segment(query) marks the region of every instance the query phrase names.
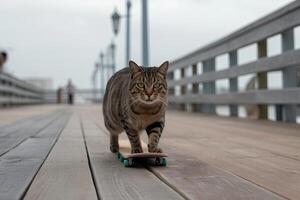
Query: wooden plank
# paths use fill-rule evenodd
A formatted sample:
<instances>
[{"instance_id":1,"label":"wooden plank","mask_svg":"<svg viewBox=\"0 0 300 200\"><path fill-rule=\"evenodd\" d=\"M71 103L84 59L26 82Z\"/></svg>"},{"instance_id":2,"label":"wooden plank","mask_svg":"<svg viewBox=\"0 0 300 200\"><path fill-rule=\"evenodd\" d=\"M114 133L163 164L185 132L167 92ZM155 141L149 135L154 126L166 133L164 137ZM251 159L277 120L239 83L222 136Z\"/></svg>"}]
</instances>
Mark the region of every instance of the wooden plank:
<instances>
[{"instance_id":1,"label":"wooden plank","mask_svg":"<svg viewBox=\"0 0 300 200\"><path fill-rule=\"evenodd\" d=\"M299 199L300 175L294 172L300 171L300 154L299 150L300 146L299 125L255 121L215 117L210 117L179 112L175 112L167 116L167 124L162 141L163 145L171 147L182 154L190 154L191 151L197 151L192 155L195 160L201 160L210 164L226 170L289 199Z\"/></svg>"},{"instance_id":2,"label":"wooden plank","mask_svg":"<svg viewBox=\"0 0 300 200\"><path fill-rule=\"evenodd\" d=\"M209 116L203 116L198 114L194 115L188 114L188 113L172 112L172 115L168 115L170 127L174 128L176 130L187 129L189 134L193 135L193 138L198 142L205 140L207 143L207 137L212 137L212 142L221 141L226 137L226 141L234 142L246 147L250 146L250 147L267 151L274 155L282 155L287 157L291 157L294 155L300 155L298 148L300 148L299 133L299 125L295 124L275 123L274 122L238 119L226 118ZM169 130L173 132L173 137L180 136L177 131ZM256 138L262 138L266 140L259 140ZM212 120L214 123L210 124ZM179 116L180 113L183 116ZM196 127L193 129L190 127Z\"/></svg>"},{"instance_id":3,"label":"wooden plank","mask_svg":"<svg viewBox=\"0 0 300 200\"><path fill-rule=\"evenodd\" d=\"M55 142L64 125L63 121L66 122L68 116L67 114L60 117L60 119L53 122L57 125L52 124L52 128L58 126L59 127L56 132L53 132L53 128L48 130L52 133L51 138L44 130L45 137L40 136L40 137L29 138L0 158L0 199L12 200L17 199L21 199L25 193L27 189L40 167L44 161Z\"/></svg>"},{"instance_id":4,"label":"wooden plank","mask_svg":"<svg viewBox=\"0 0 300 200\"><path fill-rule=\"evenodd\" d=\"M183 165L185 171L189 171L189 167L195 164L199 170L202 165L209 165L227 171L236 175L267 190L290 199L299 199L300 176L296 172L300 170L300 144L299 125L273 122L209 116L176 111L168 111L166 118L166 126L161 141L161 146L165 152L169 154L168 163L168 169L158 169L161 170L170 170L170 173L180 166L178 163L187 163ZM95 113L101 112L95 106L88 109L90 114L100 127L104 127L101 115ZM178 174L178 179L186 179L183 172L182 175ZM196 180L193 184L198 185ZM181 159L187 159L187 161L182 161ZM182 184L179 189L186 184ZM187 187L184 191L188 191Z\"/></svg>"},{"instance_id":5,"label":"wooden plank","mask_svg":"<svg viewBox=\"0 0 300 200\"><path fill-rule=\"evenodd\" d=\"M0 108L0 120L1 124L3 123L8 125L11 123L24 121L22 120L26 119L30 119L30 117L37 117L42 116L48 114L52 112L56 112L65 108L67 106L61 105L52 104L50 105L38 105L22 106L14 107Z\"/></svg>"},{"instance_id":6,"label":"wooden plank","mask_svg":"<svg viewBox=\"0 0 300 200\"><path fill-rule=\"evenodd\" d=\"M161 146L169 155L167 168L150 168L155 174L174 188L182 193L189 199L266 199L282 199L281 197L254 184L239 177L201 161L199 157L196 158L190 155L198 154L197 145L190 147L191 141L196 141L194 133L190 135L187 131L198 126L194 124L180 128L185 121L179 120L174 122L167 121L168 127L173 127L164 131ZM175 130L176 134L176 138L171 140L168 138L167 143L164 138L164 135L171 135ZM181 145L187 147L189 151L185 150L183 155ZM176 139L177 137L179 142L169 142ZM202 154L210 154L212 153L207 151ZM104 125L100 122L98 122L100 126ZM180 150L176 150L179 145ZM187 141L184 142L185 137ZM178 126L174 126L175 123Z\"/></svg>"},{"instance_id":7,"label":"wooden plank","mask_svg":"<svg viewBox=\"0 0 300 200\"><path fill-rule=\"evenodd\" d=\"M80 126L79 116L73 115L50 154L35 178L24 199L30 200L34 199L53 200L51 199L62 200L90 199L89 200L97 199L97 195L93 183L88 163L83 137Z\"/></svg>"},{"instance_id":8,"label":"wooden plank","mask_svg":"<svg viewBox=\"0 0 300 200\"><path fill-rule=\"evenodd\" d=\"M106 199L110 200L117 199L183 199L180 195L163 183L150 172L143 168L126 168L117 160L116 155L109 152L109 143L107 135L99 129L95 134L94 129L87 128L91 122L89 121L83 120L85 136L91 164L93 174L96 184L97 189L100 194L100 198L105 200Z\"/></svg>"},{"instance_id":9,"label":"wooden plank","mask_svg":"<svg viewBox=\"0 0 300 200\"><path fill-rule=\"evenodd\" d=\"M63 106L50 105L44 106L36 105L34 106L28 106L16 107L6 108L0 109L0 120L2 124L2 121L5 125L4 127L0 129L0 137L6 134L17 130L18 128L27 123L38 123L38 119L39 120L47 116L49 117L52 115L59 114L59 110L63 110L66 108Z\"/></svg>"},{"instance_id":10,"label":"wooden plank","mask_svg":"<svg viewBox=\"0 0 300 200\"><path fill-rule=\"evenodd\" d=\"M3 125L0 130L0 137L2 137L10 134L11 133L16 131L27 126L26 125L28 126L29 123L31 123L36 120L38 121L40 118L36 116L32 117L31 117L23 119L16 120L15 122Z\"/></svg>"},{"instance_id":11,"label":"wooden plank","mask_svg":"<svg viewBox=\"0 0 300 200\"><path fill-rule=\"evenodd\" d=\"M5 131L1 132L0 141L0 156L7 152L14 147L19 144L27 138L34 136L36 134L49 125L51 125L51 122L61 114L59 113L54 113L56 114L52 114L41 117L37 119L34 116L34 118L27 121L27 123L26 123L21 126L20 126L13 124L7 129ZM16 126L17 130L15 131L14 132Z\"/></svg>"},{"instance_id":12,"label":"wooden plank","mask_svg":"<svg viewBox=\"0 0 300 200\"><path fill-rule=\"evenodd\" d=\"M185 194L190 199L205 199L216 200L223 199L234 200L245 199L258 200L262 199L267 200L283 199L275 194L265 190L258 186L241 178L222 170L207 164L189 156L187 154L183 155L179 154L174 148L167 148L167 151L170 152L169 163L169 168L155 168L151 167L152 171L173 186Z\"/></svg>"},{"instance_id":13,"label":"wooden plank","mask_svg":"<svg viewBox=\"0 0 300 200\"><path fill-rule=\"evenodd\" d=\"M9 136L14 133L21 130L26 130L26 128L30 128L28 129L34 128L32 127L40 124L40 123L44 124L47 119L49 120L52 119L52 120L60 114L58 113L53 113L51 114L43 115L22 119L4 126L3 129L0 130L0 137L4 137Z\"/></svg>"},{"instance_id":14,"label":"wooden plank","mask_svg":"<svg viewBox=\"0 0 300 200\"><path fill-rule=\"evenodd\" d=\"M205 165L212 166L218 170L229 172L230 177L237 176L246 180L249 184L253 183L252 192L258 188L272 192L289 199L299 199L300 175L296 172L300 171L300 146L299 125L273 122L211 116L175 111L168 111L166 118L166 126L161 141L161 146L165 152L169 153L169 166L164 170L176 171L177 163L176 159L179 159L178 163L184 162L185 171L180 175L178 170L178 179L193 179L186 175L190 166L194 165L198 167ZM89 106L82 108L83 112L90 113L84 117L91 128L89 133L91 138L97 138L99 134L92 122L96 122L98 127L104 130L103 117L99 106ZM108 150L108 140L101 143L94 141L95 149L102 145ZM214 179L209 182L217 181L221 183L228 180L227 174L222 180ZM189 190L184 184L177 187L178 189L185 188L185 192ZM239 189L241 191L246 188L243 183ZM233 180L229 179L234 186L238 183ZM198 181L194 181L193 184L197 185ZM239 195L234 193L236 198ZM99 154L104 154L100 150ZM255 198L256 192L253 195ZM228 194L223 194L228 197ZM112 159L108 157L107 160Z\"/></svg>"}]
</instances>

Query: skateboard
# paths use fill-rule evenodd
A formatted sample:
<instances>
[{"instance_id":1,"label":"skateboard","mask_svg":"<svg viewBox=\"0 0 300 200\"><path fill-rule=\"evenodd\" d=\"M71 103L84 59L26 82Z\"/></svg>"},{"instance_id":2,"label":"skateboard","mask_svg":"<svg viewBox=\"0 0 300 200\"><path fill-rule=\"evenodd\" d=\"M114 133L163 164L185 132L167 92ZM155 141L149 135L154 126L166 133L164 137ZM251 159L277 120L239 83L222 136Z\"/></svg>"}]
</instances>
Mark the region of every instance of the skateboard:
<instances>
[{"instance_id":1,"label":"skateboard","mask_svg":"<svg viewBox=\"0 0 300 200\"><path fill-rule=\"evenodd\" d=\"M119 151L117 154L117 158L122 162L125 167L130 167L135 166L136 163L141 161L142 162L147 164L148 165L162 166L166 166L167 162L166 157L168 157L167 154L163 153L154 153L148 152L148 150L147 146L144 142L140 142L142 143L143 153L131 153L131 147L130 143L128 139L124 139L119 141Z\"/></svg>"}]
</instances>

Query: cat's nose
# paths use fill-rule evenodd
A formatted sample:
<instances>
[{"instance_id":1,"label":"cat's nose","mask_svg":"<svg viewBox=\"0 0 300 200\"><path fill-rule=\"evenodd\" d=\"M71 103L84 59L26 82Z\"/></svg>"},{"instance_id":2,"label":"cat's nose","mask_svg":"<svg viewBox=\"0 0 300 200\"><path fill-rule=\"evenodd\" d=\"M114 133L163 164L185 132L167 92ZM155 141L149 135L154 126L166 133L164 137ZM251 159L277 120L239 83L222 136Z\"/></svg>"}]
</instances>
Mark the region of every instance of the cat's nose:
<instances>
[{"instance_id":1,"label":"cat's nose","mask_svg":"<svg viewBox=\"0 0 300 200\"><path fill-rule=\"evenodd\" d=\"M152 94L147 94L145 95L146 99L147 100L151 100L151 98Z\"/></svg>"},{"instance_id":2,"label":"cat's nose","mask_svg":"<svg viewBox=\"0 0 300 200\"><path fill-rule=\"evenodd\" d=\"M152 95L152 91L150 90L146 90L145 92L148 97L150 97Z\"/></svg>"}]
</instances>

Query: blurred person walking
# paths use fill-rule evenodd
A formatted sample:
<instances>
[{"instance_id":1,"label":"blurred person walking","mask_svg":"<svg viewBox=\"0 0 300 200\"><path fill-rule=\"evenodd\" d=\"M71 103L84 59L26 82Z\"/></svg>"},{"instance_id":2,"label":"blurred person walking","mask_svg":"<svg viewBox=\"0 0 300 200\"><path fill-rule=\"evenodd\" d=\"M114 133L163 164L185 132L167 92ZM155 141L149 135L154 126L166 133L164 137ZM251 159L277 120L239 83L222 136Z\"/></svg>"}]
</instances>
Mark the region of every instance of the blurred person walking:
<instances>
[{"instance_id":1,"label":"blurred person walking","mask_svg":"<svg viewBox=\"0 0 300 200\"><path fill-rule=\"evenodd\" d=\"M66 89L67 89L68 100L68 104L73 105L74 103L74 98L75 88L73 84L72 83L71 79L69 79Z\"/></svg>"}]
</instances>

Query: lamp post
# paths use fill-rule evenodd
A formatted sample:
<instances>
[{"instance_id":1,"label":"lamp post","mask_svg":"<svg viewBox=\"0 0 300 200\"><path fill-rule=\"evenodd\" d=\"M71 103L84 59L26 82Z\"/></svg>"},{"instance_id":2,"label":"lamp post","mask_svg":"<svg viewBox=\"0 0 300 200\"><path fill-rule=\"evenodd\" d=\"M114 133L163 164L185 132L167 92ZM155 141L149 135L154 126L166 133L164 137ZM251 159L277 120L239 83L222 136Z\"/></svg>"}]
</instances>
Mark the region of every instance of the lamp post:
<instances>
[{"instance_id":1,"label":"lamp post","mask_svg":"<svg viewBox=\"0 0 300 200\"><path fill-rule=\"evenodd\" d=\"M116 65L115 56L115 52L116 46L113 41L112 41L110 45L111 53L111 58L112 72L114 74L116 70Z\"/></svg>"},{"instance_id":2,"label":"lamp post","mask_svg":"<svg viewBox=\"0 0 300 200\"><path fill-rule=\"evenodd\" d=\"M130 0L127 0L127 18L126 18L127 20L126 25L127 23L126 30L126 59L125 61L126 65L124 66L127 66L130 59L130 21L131 13L130 15L131 4Z\"/></svg>"},{"instance_id":3,"label":"lamp post","mask_svg":"<svg viewBox=\"0 0 300 200\"><path fill-rule=\"evenodd\" d=\"M104 83L105 85L104 80L104 55L102 51L100 54L100 68L101 80L100 84L101 83L100 89L101 93L104 91Z\"/></svg>"},{"instance_id":4,"label":"lamp post","mask_svg":"<svg viewBox=\"0 0 300 200\"><path fill-rule=\"evenodd\" d=\"M142 58L143 66L149 66L149 52L148 31L148 0L142 0ZM126 67L130 58L130 19L131 15L130 14L131 4L130 0L127 0L126 7L127 5L127 12L126 16L125 16L127 20L126 33L126 56L125 65ZM113 28L114 34L117 35L119 31L121 15L118 13L116 9L115 9L111 17L112 18Z\"/></svg>"},{"instance_id":5,"label":"lamp post","mask_svg":"<svg viewBox=\"0 0 300 200\"><path fill-rule=\"evenodd\" d=\"M99 70L100 65L98 65L100 64L96 62L95 64L95 68L92 75L92 81L94 93L94 99L96 99L97 82L97 74Z\"/></svg>"},{"instance_id":6,"label":"lamp post","mask_svg":"<svg viewBox=\"0 0 300 200\"><path fill-rule=\"evenodd\" d=\"M148 49L149 51L148 40L148 15L147 0L142 0L142 48L143 56L142 58L143 66L149 66L149 54Z\"/></svg>"},{"instance_id":7,"label":"lamp post","mask_svg":"<svg viewBox=\"0 0 300 200\"><path fill-rule=\"evenodd\" d=\"M130 29L131 5L131 1L129 0L127 0L126 4L127 12L126 10L126 15L124 16L126 19L126 49L125 66L127 66L130 59ZM114 34L117 35L119 31L120 24L120 20L122 16L120 15L116 9L115 9L112 15L111 15L113 27Z\"/></svg>"}]
</instances>

